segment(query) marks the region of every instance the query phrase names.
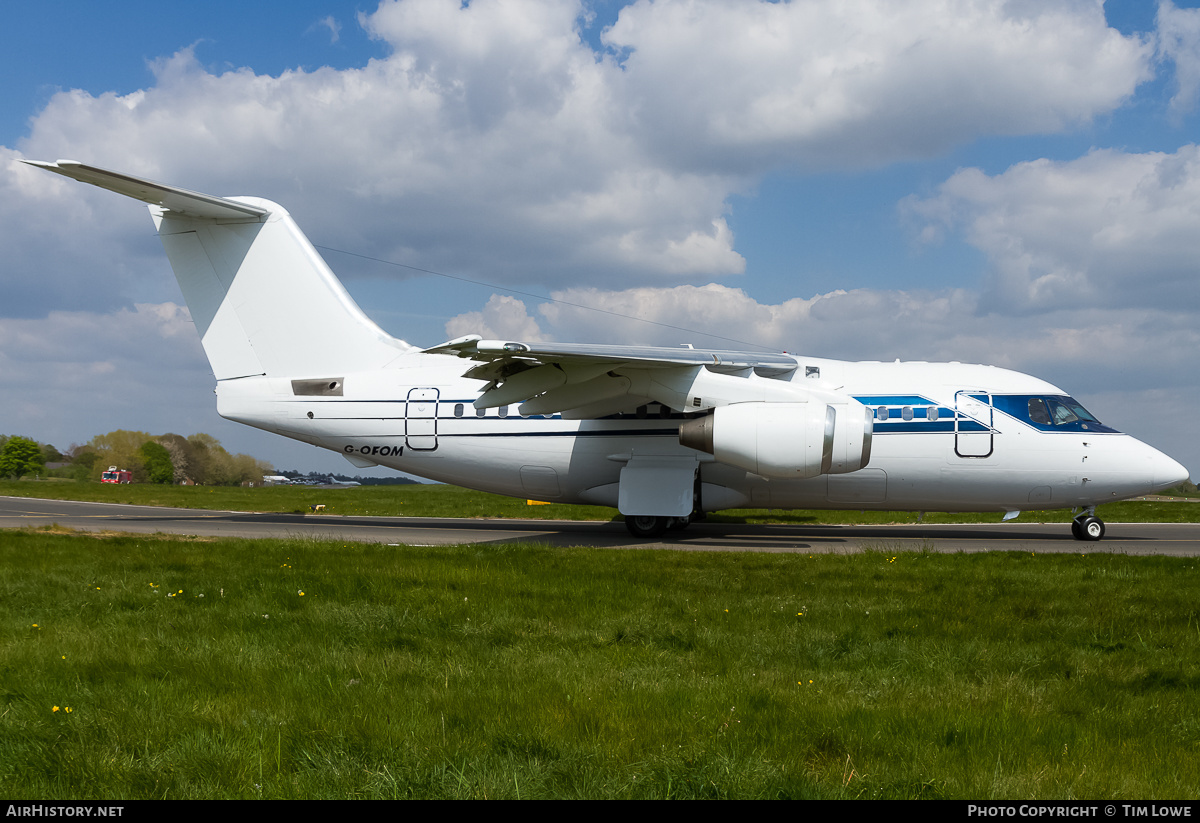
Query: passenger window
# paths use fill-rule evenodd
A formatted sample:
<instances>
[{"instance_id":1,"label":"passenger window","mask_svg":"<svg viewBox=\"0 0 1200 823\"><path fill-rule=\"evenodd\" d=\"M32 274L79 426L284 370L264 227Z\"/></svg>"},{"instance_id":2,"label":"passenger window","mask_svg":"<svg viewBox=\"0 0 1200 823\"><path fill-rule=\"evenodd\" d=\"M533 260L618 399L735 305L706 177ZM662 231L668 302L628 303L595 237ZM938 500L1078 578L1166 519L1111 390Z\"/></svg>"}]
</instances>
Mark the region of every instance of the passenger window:
<instances>
[{"instance_id":1,"label":"passenger window","mask_svg":"<svg viewBox=\"0 0 1200 823\"><path fill-rule=\"evenodd\" d=\"M887 420L889 415L888 409L884 406L879 406L875 411L876 419L881 420Z\"/></svg>"},{"instance_id":2,"label":"passenger window","mask_svg":"<svg viewBox=\"0 0 1200 823\"><path fill-rule=\"evenodd\" d=\"M500 406L498 412L499 417L504 418L508 417L508 406Z\"/></svg>"},{"instance_id":3,"label":"passenger window","mask_svg":"<svg viewBox=\"0 0 1200 823\"><path fill-rule=\"evenodd\" d=\"M478 408L480 409L476 409L476 416L480 418L485 417L486 413L486 409Z\"/></svg>"},{"instance_id":4,"label":"passenger window","mask_svg":"<svg viewBox=\"0 0 1200 823\"><path fill-rule=\"evenodd\" d=\"M454 405L454 417L459 418L463 417L464 411L464 404L460 403Z\"/></svg>"},{"instance_id":5,"label":"passenger window","mask_svg":"<svg viewBox=\"0 0 1200 823\"><path fill-rule=\"evenodd\" d=\"M926 416L927 420L932 422L938 420L939 415L938 411L938 407L932 406L926 408Z\"/></svg>"},{"instance_id":6,"label":"passenger window","mask_svg":"<svg viewBox=\"0 0 1200 823\"><path fill-rule=\"evenodd\" d=\"M902 409L902 415L903 420L907 421L911 421L914 417L914 413L912 407L908 406L904 406Z\"/></svg>"}]
</instances>

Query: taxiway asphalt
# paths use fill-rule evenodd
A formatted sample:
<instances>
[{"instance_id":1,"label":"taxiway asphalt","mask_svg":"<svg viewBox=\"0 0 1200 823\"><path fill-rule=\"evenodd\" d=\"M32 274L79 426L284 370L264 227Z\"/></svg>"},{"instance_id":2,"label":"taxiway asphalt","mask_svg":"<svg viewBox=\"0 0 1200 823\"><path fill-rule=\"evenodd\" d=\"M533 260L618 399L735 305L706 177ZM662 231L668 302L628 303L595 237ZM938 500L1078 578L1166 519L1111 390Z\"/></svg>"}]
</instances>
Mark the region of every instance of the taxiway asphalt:
<instances>
[{"instance_id":1,"label":"taxiway asphalt","mask_svg":"<svg viewBox=\"0 0 1200 823\"><path fill-rule=\"evenodd\" d=\"M561 546L590 546L610 548L661 548L681 550L784 552L922 551L957 552L993 551L1111 553L1200 556L1200 524L1107 523L1107 536L1097 544L1073 540L1068 523L1007 523L956 525L912 524L879 526L693 524L686 529L654 540L631 537L621 522L342 516L214 511L9 497L0 497L0 528L58 526L85 531L185 534L204 537L295 538L363 541L390 544L439 545L531 542Z\"/></svg>"}]
</instances>

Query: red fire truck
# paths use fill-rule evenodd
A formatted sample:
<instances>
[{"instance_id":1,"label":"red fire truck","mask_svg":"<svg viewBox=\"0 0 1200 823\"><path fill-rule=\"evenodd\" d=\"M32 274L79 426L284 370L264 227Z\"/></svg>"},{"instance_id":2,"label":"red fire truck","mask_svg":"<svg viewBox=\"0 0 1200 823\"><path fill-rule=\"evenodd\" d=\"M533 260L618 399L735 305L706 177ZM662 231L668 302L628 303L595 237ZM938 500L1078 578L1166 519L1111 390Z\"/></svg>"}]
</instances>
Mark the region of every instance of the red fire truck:
<instances>
[{"instance_id":1,"label":"red fire truck","mask_svg":"<svg viewBox=\"0 0 1200 823\"><path fill-rule=\"evenodd\" d=\"M116 466L110 466L107 470L102 473L101 483L128 484L132 482L132 475L130 471L126 470L118 470Z\"/></svg>"}]
</instances>

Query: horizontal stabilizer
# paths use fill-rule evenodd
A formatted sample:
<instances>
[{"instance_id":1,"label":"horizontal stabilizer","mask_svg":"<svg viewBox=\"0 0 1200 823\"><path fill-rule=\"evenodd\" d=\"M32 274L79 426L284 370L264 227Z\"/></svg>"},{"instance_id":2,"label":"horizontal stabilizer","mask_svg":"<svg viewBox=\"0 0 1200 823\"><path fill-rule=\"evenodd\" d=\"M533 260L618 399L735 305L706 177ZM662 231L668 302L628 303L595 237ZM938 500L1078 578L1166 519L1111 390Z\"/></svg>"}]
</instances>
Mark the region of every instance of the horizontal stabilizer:
<instances>
[{"instance_id":1,"label":"horizontal stabilizer","mask_svg":"<svg viewBox=\"0 0 1200 823\"><path fill-rule=\"evenodd\" d=\"M264 209L232 200L199 193L87 165L76 161L60 159L56 162L24 160L26 164L32 165L160 207L175 214L196 218L231 219L257 219L269 213Z\"/></svg>"}]
</instances>

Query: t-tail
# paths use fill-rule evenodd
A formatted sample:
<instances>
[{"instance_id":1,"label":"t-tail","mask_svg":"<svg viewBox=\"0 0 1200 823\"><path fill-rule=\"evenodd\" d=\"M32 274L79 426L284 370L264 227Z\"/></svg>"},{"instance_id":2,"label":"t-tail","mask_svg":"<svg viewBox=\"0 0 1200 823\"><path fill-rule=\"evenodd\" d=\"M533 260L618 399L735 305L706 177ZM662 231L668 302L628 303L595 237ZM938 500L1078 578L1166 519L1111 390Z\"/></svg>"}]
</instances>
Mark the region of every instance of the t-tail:
<instances>
[{"instance_id":1,"label":"t-tail","mask_svg":"<svg viewBox=\"0 0 1200 823\"><path fill-rule=\"evenodd\" d=\"M283 207L271 201L250 197L214 197L66 160L54 162L25 162L147 203L217 381L228 381L259 376L299 379L381 368L412 348L384 332L363 313Z\"/></svg>"}]
</instances>

